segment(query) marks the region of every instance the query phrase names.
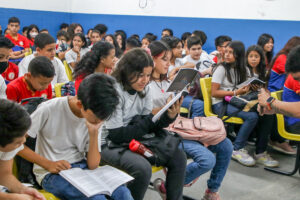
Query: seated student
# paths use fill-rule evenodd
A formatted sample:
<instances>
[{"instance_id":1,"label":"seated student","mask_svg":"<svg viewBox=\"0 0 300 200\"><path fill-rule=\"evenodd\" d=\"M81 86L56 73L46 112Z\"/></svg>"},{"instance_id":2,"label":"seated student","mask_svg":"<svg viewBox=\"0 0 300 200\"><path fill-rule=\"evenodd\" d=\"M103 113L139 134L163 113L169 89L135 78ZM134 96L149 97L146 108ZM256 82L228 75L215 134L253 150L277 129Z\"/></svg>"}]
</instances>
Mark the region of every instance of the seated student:
<instances>
[{"instance_id":1,"label":"seated student","mask_svg":"<svg viewBox=\"0 0 300 200\"><path fill-rule=\"evenodd\" d=\"M115 36L120 48L122 48L120 49L124 52L126 48L126 43L127 35L125 31L123 30L116 30L114 36Z\"/></svg>"},{"instance_id":2,"label":"seated student","mask_svg":"<svg viewBox=\"0 0 300 200\"><path fill-rule=\"evenodd\" d=\"M28 28L28 32L27 36L28 35L27 37L30 44L30 47L34 53L35 49L36 51L34 44L35 37L39 34L39 29L37 25L33 24L31 24Z\"/></svg>"},{"instance_id":3,"label":"seated student","mask_svg":"<svg viewBox=\"0 0 300 200\"><path fill-rule=\"evenodd\" d=\"M162 38L166 36L173 36L173 31L172 30L168 28L164 28L162 31L161 38Z\"/></svg>"},{"instance_id":4,"label":"seated student","mask_svg":"<svg viewBox=\"0 0 300 200\"><path fill-rule=\"evenodd\" d=\"M93 46L95 44L99 41L101 41L101 36L99 31L95 29L93 29L91 35L91 45L89 46L90 50Z\"/></svg>"},{"instance_id":5,"label":"seated student","mask_svg":"<svg viewBox=\"0 0 300 200\"><path fill-rule=\"evenodd\" d=\"M225 53L225 62L218 65L213 73L212 78L211 88L212 104L212 108L213 112L222 116L223 100L225 96L233 96L245 94L250 90L250 86L246 86L239 89L235 89L237 85L245 81L249 78L250 74L249 69L245 65L245 48L243 43L239 41L232 41L226 46ZM241 118L245 121L241 126L234 142L234 152L233 150L232 158L236 160L240 163L247 166L255 166L255 160L248 153L244 148L249 136L256 125L258 118L257 112L249 112L239 111L239 109L229 104L228 103L227 108L225 115L229 115L236 112L239 112L235 115Z\"/></svg>"},{"instance_id":6,"label":"seated student","mask_svg":"<svg viewBox=\"0 0 300 200\"><path fill-rule=\"evenodd\" d=\"M70 41L69 36L66 31L60 30L60 32L59 30L57 34L56 37L57 35L56 48L56 53L59 59L63 61L65 58L65 54L70 47L69 46L68 42Z\"/></svg>"},{"instance_id":7,"label":"seated student","mask_svg":"<svg viewBox=\"0 0 300 200\"><path fill-rule=\"evenodd\" d=\"M13 158L18 152L24 148L23 145L26 140L25 135L31 124L31 120L29 114L19 105L11 101L2 99L0 105L0 139L0 184L8 189L9 193L7 193L0 191L0 199L10 199L19 200L28 199L45 200L42 194L41 194L36 190L30 187L27 187L20 183L12 173L13 163Z\"/></svg>"},{"instance_id":8,"label":"seated student","mask_svg":"<svg viewBox=\"0 0 300 200\"><path fill-rule=\"evenodd\" d=\"M28 132L29 137L37 138L35 153L26 147L18 154L28 160L35 163L33 171L36 176L38 183L47 191L62 199L84 199L99 200L106 199L104 195L95 195L88 198L65 179L61 177L58 173L62 170L73 168L79 168L92 170L98 167L101 159L100 150L101 152L100 135L99 130L104 120L110 117L118 104L118 98L117 91L113 88L114 79L103 74L92 74L84 80L79 88L77 97L72 96L52 99L39 105L36 111L31 115L31 119L35 122ZM121 186L112 193L112 198L116 200L132 200L129 190L125 186Z\"/></svg>"},{"instance_id":9,"label":"seated student","mask_svg":"<svg viewBox=\"0 0 300 200\"><path fill-rule=\"evenodd\" d=\"M8 21L8 25L7 27L10 33L4 36L10 39L15 46L13 49L13 53L12 51L10 58L10 61L15 63L18 64L25 56L25 52L29 51L30 46L27 38L19 34L18 32L20 28L20 21L19 19L15 17L11 17Z\"/></svg>"},{"instance_id":10,"label":"seated student","mask_svg":"<svg viewBox=\"0 0 300 200\"><path fill-rule=\"evenodd\" d=\"M126 40L126 48L124 52L125 53L130 50L134 48L138 48L143 46L142 45L140 41L140 40L135 37L132 36L130 37Z\"/></svg>"},{"instance_id":11,"label":"seated student","mask_svg":"<svg viewBox=\"0 0 300 200\"><path fill-rule=\"evenodd\" d=\"M8 99L13 100L17 102L21 102L24 99L32 97L42 97L50 99L52 98L52 91L51 82L53 79L55 72L52 62L48 58L44 56L35 57L29 64L28 71L29 72L24 75L9 83L7 86L6 94Z\"/></svg>"},{"instance_id":12,"label":"seated student","mask_svg":"<svg viewBox=\"0 0 300 200\"><path fill-rule=\"evenodd\" d=\"M76 63L78 63L81 58L89 51L89 48L87 48L87 44L86 39L83 33L77 33L75 34L74 34L70 47L71 47L71 51L70 49L65 55L65 58L72 70L75 68Z\"/></svg>"},{"instance_id":13,"label":"seated student","mask_svg":"<svg viewBox=\"0 0 300 200\"><path fill-rule=\"evenodd\" d=\"M74 70L75 88L75 89L77 93L80 84L85 77L89 75L97 72L106 73L107 68L108 69L112 69L114 67L115 63L115 49L113 45L108 42L100 41L99 40L93 47L91 51L87 53L85 57L79 61Z\"/></svg>"},{"instance_id":14,"label":"seated student","mask_svg":"<svg viewBox=\"0 0 300 200\"><path fill-rule=\"evenodd\" d=\"M114 35L110 34L107 34L106 36L105 34L104 41L106 41L112 44L115 48L115 54L116 58L120 58L122 56L123 52L120 48L118 43Z\"/></svg>"},{"instance_id":15,"label":"seated student","mask_svg":"<svg viewBox=\"0 0 300 200\"><path fill-rule=\"evenodd\" d=\"M40 32L41 33L49 34L49 31L46 29L41 29Z\"/></svg>"},{"instance_id":16,"label":"seated student","mask_svg":"<svg viewBox=\"0 0 300 200\"><path fill-rule=\"evenodd\" d=\"M297 36L293 36L295 37L290 38L283 48L279 51L272 61L270 65L271 67L270 78L268 84L268 90L271 92L277 91L283 89L284 84L286 77L285 69L285 65L288 53L292 50L291 49L298 45L300 45L300 37Z\"/></svg>"},{"instance_id":17,"label":"seated student","mask_svg":"<svg viewBox=\"0 0 300 200\"><path fill-rule=\"evenodd\" d=\"M94 29L99 31L100 32L100 36L101 40L103 39L106 34L107 30L108 30L107 26L104 24L97 24L94 28Z\"/></svg>"},{"instance_id":18,"label":"seated student","mask_svg":"<svg viewBox=\"0 0 300 200\"><path fill-rule=\"evenodd\" d=\"M67 32L69 26L70 25L66 23L62 23L62 25L61 23L59 27L60 29L58 30L63 31Z\"/></svg>"},{"instance_id":19,"label":"seated student","mask_svg":"<svg viewBox=\"0 0 300 200\"><path fill-rule=\"evenodd\" d=\"M268 144L269 136L277 132L277 128L275 119L275 115L266 115L262 116L259 116L258 122L255 130L257 138L255 151L254 156L256 162L264 165L267 167L276 167L280 164L278 161L273 159L267 152L267 148ZM256 77L263 81L267 81L266 73L266 69L265 58L263 50L260 46L256 45L252 45L247 49L246 56L246 65L250 71L251 77ZM256 91L258 89L254 88L252 90Z\"/></svg>"},{"instance_id":20,"label":"seated student","mask_svg":"<svg viewBox=\"0 0 300 200\"><path fill-rule=\"evenodd\" d=\"M213 61L218 64L224 62L224 52L227 45L230 41L232 41L231 37L224 35L220 35L222 36L218 36L215 40L215 43L216 51L213 52L208 55L214 56L213 57Z\"/></svg>"},{"instance_id":21,"label":"seated student","mask_svg":"<svg viewBox=\"0 0 300 200\"><path fill-rule=\"evenodd\" d=\"M41 33L37 35L35 39L36 53L30 55L25 57L20 63L19 66L19 77L24 76L27 72L28 74L29 64L32 60L38 56L45 56L49 59L50 59L53 65L55 70L55 74L52 81L51 82L53 88L56 83L61 83L68 82L68 79L65 70L65 68L61 61L56 57L55 56L55 45L56 47L55 39L50 35L45 33Z\"/></svg>"},{"instance_id":22,"label":"seated student","mask_svg":"<svg viewBox=\"0 0 300 200\"><path fill-rule=\"evenodd\" d=\"M223 141L216 145L212 145L207 148L197 141L183 140L183 145L183 149L187 155L193 159L193 162L189 163L186 169L186 174L184 184L192 184L198 177L212 169L213 169L211 173L210 178L207 182L208 188L205 193L203 199L210 200L220 199L219 194L217 193L229 165L233 148L230 140L226 138ZM166 78L168 68L170 64L171 52L167 46L162 41L154 41L149 45L155 66L153 70L149 85L153 100L153 108L152 112L158 112L166 103L171 93L165 92L170 84ZM162 180L158 180L154 181L154 186L157 190L161 188ZM182 148L180 144L179 148ZM216 156L213 154L216 153Z\"/></svg>"},{"instance_id":23,"label":"seated student","mask_svg":"<svg viewBox=\"0 0 300 200\"><path fill-rule=\"evenodd\" d=\"M22 29L22 35L27 38L28 32L28 26L24 26ZM5 33L4 35L6 35Z\"/></svg>"},{"instance_id":24,"label":"seated student","mask_svg":"<svg viewBox=\"0 0 300 200\"><path fill-rule=\"evenodd\" d=\"M265 33L264 33L260 35L258 39L257 44L258 45L263 48L265 59L266 64L266 68L267 74L270 70L270 65L273 57L274 51L274 41L275 43L273 36L269 34Z\"/></svg>"},{"instance_id":25,"label":"seated student","mask_svg":"<svg viewBox=\"0 0 300 200\"><path fill-rule=\"evenodd\" d=\"M183 46L182 57L184 57L189 54L187 44L187 39L193 34L189 32L186 32L181 35L181 39Z\"/></svg>"},{"instance_id":26,"label":"seated student","mask_svg":"<svg viewBox=\"0 0 300 200\"><path fill-rule=\"evenodd\" d=\"M149 48L148 47L151 42L156 40L157 38L157 36L152 33L146 33L144 37L143 37L141 42L142 44L142 48L147 49L145 48Z\"/></svg>"},{"instance_id":27,"label":"seated student","mask_svg":"<svg viewBox=\"0 0 300 200\"><path fill-rule=\"evenodd\" d=\"M152 97L148 86L147 85L149 81L154 64L151 57L144 49L138 48L134 48L126 53L119 61L115 70L112 75L118 80L115 86L119 94L119 103L116 110L110 119L105 122L102 134L102 140L105 144L102 147L102 159L111 165L123 170L131 175L135 178L128 186L135 200L142 200L148 187L152 172L150 162L141 155L122 147L118 148L112 148L108 147L106 139L118 144L129 142L133 139L141 140L143 136L165 127L175 120L180 108L179 102L175 103L156 123L152 123ZM167 200L177 200L182 199L182 195L185 169L186 163L186 156L182 150L176 148L175 155L177 156L170 158L165 167L168 167L166 182ZM129 122L138 115L142 116L137 123L133 124Z\"/></svg>"},{"instance_id":28,"label":"seated student","mask_svg":"<svg viewBox=\"0 0 300 200\"><path fill-rule=\"evenodd\" d=\"M6 82L7 83L16 79L18 76L19 69L17 65L11 62L9 62L9 57L10 51L13 47L14 45L9 39L4 37L0 37L0 73Z\"/></svg>"}]
</instances>

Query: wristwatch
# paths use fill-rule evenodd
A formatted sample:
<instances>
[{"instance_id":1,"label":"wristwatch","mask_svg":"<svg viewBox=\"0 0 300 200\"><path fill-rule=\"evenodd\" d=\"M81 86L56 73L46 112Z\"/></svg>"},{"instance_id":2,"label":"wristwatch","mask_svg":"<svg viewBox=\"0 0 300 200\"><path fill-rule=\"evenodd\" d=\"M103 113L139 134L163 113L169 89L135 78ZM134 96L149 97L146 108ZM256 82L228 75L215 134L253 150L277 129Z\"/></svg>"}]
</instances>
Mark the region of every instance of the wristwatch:
<instances>
[{"instance_id":1,"label":"wristwatch","mask_svg":"<svg viewBox=\"0 0 300 200\"><path fill-rule=\"evenodd\" d=\"M270 97L266 100L268 109L269 110L273 109L271 108L271 104L275 101L275 98L274 97Z\"/></svg>"}]
</instances>

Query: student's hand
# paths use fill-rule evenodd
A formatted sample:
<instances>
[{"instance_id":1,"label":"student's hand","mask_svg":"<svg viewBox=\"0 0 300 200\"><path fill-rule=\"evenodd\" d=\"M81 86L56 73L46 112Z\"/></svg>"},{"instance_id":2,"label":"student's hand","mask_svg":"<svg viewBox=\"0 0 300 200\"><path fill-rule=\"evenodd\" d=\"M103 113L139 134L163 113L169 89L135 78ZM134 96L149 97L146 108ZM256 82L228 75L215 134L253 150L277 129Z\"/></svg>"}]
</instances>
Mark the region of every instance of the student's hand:
<instances>
[{"instance_id":1,"label":"student's hand","mask_svg":"<svg viewBox=\"0 0 300 200\"><path fill-rule=\"evenodd\" d=\"M236 92L237 95L242 95L246 93L250 90L250 85L246 85L248 86L245 86L241 88L239 88Z\"/></svg>"},{"instance_id":2,"label":"student's hand","mask_svg":"<svg viewBox=\"0 0 300 200\"><path fill-rule=\"evenodd\" d=\"M82 48L78 46L74 46L73 49L74 52L78 54L80 54L80 49Z\"/></svg>"},{"instance_id":3,"label":"student's hand","mask_svg":"<svg viewBox=\"0 0 300 200\"><path fill-rule=\"evenodd\" d=\"M250 84L250 87L252 91L258 91L261 87L261 85L257 84Z\"/></svg>"},{"instance_id":4,"label":"student's hand","mask_svg":"<svg viewBox=\"0 0 300 200\"><path fill-rule=\"evenodd\" d=\"M31 198L29 199L42 200L46 200L46 198L40 193L35 189L33 188L28 187L24 187L24 190L21 191L21 194L23 194L27 196L29 195Z\"/></svg>"},{"instance_id":5,"label":"student's hand","mask_svg":"<svg viewBox=\"0 0 300 200\"><path fill-rule=\"evenodd\" d=\"M182 103L183 99L183 97L182 97L174 103L168 110L168 115L170 119L174 119L177 115L178 114L180 113L180 107Z\"/></svg>"},{"instance_id":6,"label":"student's hand","mask_svg":"<svg viewBox=\"0 0 300 200\"><path fill-rule=\"evenodd\" d=\"M186 62L182 67L187 68L195 68L195 64L190 62Z\"/></svg>"},{"instance_id":7,"label":"student's hand","mask_svg":"<svg viewBox=\"0 0 300 200\"><path fill-rule=\"evenodd\" d=\"M95 124L89 123L91 122L86 121L86 127L87 125L89 135L92 136L96 135L98 136L99 129L103 123L102 121L99 123Z\"/></svg>"},{"instance_id":8,"label":"student's hand","mask_svg":"<svg viewBox=\"0 0 300 200\"><path fill-rule=\"evenodd\" d=\"M262 106L258 104L257 110L260 116L262 116L266 114L266 115L270 115L275 114L275 110L273 109L269 110L265 107L262 107Z\"/></svg>"},{"instance_id":9,"label":"student's hand","mask_svg":"<svg viewBox=\"0 0 300 200\"><path fill-rule=\"evenodd\" d=\"M203 76L208 75L212 75L212 66L210 66L210 67L201 72L201 73Z\"/></svg>"},{"instance_id":10,"label":"student's hand","mask_svg":"<svg viewBox=\"0 0 300 200\"><path fill-rule=\"evenodd\" d=\"M58 173L63 170L66 170L71 168L71 166L69 162L64 160L60 160L58 161L54 161L56 162L50 161L49 161L48 165L47 163L47 168L44 168L51 173L57 174Z\"/></svg>"},{"instance_id":11,"label":"student's hand","mask_svg":"<svg viewBox=\"0 0 300 200\"><path fill-rule=\"evenodd\" d=\"M14 200L35 200L36 198L30 195L24 194L12 194L11 197L13 197Z\"/></svg>"},{"instance_id":12,"label":"student's hand","mask_svg":"<svg viewBox=\"0 0 300 200\"><path fill-rule=\"evenodd\" d=\"M267 100L270 96L269 90L268 92L266 89L262 88L259 93L258 96L258 103L263 107L267 107Z\"/></svg>"}]
</instances>

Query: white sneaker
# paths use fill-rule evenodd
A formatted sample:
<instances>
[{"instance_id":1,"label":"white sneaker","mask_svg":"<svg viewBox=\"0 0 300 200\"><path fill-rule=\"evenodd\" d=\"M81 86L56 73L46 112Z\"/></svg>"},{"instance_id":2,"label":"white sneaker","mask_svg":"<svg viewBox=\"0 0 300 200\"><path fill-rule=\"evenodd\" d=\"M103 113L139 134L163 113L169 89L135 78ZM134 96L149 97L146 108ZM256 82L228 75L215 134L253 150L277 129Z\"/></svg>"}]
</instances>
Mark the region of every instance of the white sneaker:
<instances>
[{"instance_id":1,"label":"white sneaker","mask_svg":"<svg viewBox=\"0 0 300 200\"><path fill-rule=\"evenodd\" d=\"M236 160L237 161L241 164L247 166L254 166L255 164L255 160L248 154L247 150L246 150L242 148L243 149L235 150L233 151L232 155L232 159Z\"/></svg>"},{"instance_id":2,"label":"white sneaker","mask_svg":"<svg viewBox=\"0 0 300 200\"><path fill-rule=\"evenodd\" d=\"M267 167L277 167L279 166L279 162L278 161L273 159L267 152L265 152L258 154L254 154L254 158L256 159L256 162L262 164Z\"/></svg>"}]
</instances>

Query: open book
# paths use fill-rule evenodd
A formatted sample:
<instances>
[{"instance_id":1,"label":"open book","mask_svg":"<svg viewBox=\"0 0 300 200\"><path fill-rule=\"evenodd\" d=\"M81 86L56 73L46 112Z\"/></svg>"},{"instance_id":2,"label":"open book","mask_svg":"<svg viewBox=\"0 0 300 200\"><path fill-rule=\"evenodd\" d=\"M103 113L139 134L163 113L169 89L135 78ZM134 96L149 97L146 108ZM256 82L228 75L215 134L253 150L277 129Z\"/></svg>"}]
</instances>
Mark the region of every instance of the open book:
<instances>
[{"instance_id":1,"label":"open book","mask_svg":"<svg viewBox=\"0 0 300 200\"><path fill-rule=\"evenodd\" d=\"M193 81L198 73L198 71L194 69L188 68L181 68L178 72L176 76L173 80L169 86L167 90L167 92L178 92L182 91L185 87Z\"/></svg>"},{"instance_id":2,"label":"open book","mask_svg":"<svg viewBox=\"0 0 300 200\"><path fill-rule=\"evenodd\" d=\"M265 84L265 82L255 77L253 77L244 82L236 86L238 89L251 84L257 85L261 85L264 86Z\"/></svg>"},{"instance_id":3,"label":"open book","mask_svg":"<svg viewBox=\"0 0 300 200\"><path fill-rule=\"evenodd\" d=\"M134 179L127 174L113 167L107 165L101 167L94 170L84 170L80 168L73 168L68 170L64 170L58 173L75 187L88 197L98 194L103 194L111 196L111 195L116 188Z\"/></svg>"}]
</instances>

